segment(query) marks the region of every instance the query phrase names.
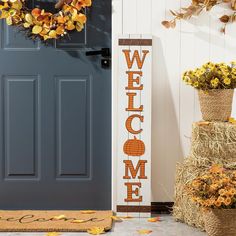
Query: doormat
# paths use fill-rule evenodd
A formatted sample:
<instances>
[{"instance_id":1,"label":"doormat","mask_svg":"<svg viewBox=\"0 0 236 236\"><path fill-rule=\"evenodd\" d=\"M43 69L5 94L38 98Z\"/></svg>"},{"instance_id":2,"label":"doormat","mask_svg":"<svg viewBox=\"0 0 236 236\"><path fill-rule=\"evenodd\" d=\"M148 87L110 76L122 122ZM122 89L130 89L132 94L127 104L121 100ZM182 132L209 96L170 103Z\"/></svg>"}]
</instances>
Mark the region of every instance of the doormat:
<instances>
[{"instance_id":1,"label":"doormat","mask_svg":"<svg viewBox=\"0 0 236 236\"><path fill-rule=\"evenodd\" d=\"M10 211L0 210L0 231L3 232L84 232L95 227L100 227L105 231L109 231L112 227L112 211L93 211L89 210L83 211L42 211L26 210L22 210Z\"/></svg>"}]
</instances>

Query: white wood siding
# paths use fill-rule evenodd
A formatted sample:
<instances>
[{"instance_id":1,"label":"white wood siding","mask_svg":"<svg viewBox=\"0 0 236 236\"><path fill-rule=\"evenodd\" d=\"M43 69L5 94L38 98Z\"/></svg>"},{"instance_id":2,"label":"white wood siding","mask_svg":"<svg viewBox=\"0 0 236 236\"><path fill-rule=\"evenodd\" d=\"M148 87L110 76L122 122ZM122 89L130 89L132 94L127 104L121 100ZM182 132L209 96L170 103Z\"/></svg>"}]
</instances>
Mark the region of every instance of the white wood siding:
<instances>
[{"instance_id":1,"label":"white wood siding","mask_svg":"<svg viewBox=\"0 0 236 236\"><path fill-rule=\"evenodd\" d=\"M112 0L113 4L113 124L115 128L117 109L116 105L117 85L117 43L117 36L121 34L153 34L153 61L152 102L152 201L173 201L175 169L176 162L180 161L189 154L191 127L192 122L201 119L197 94L191 87L188 87L181 82L181 75L184 70L200 65L210 60L217 62L236 60L236 24L228 26L226 35L221 34L219 31L221 25L218 18L225 9L221 7L217 7L210 13L205 13L197 19L179 22L175 30L168 30L161 26L161 20L172 18L168 10L186 6L191 1L181 0ZM115 166L116 150L115 144L117 132L114 127L114 143L113 147L114 161ZM233 109L233 115L236 116L236 109Z\"/></svg>"}]
</instances>

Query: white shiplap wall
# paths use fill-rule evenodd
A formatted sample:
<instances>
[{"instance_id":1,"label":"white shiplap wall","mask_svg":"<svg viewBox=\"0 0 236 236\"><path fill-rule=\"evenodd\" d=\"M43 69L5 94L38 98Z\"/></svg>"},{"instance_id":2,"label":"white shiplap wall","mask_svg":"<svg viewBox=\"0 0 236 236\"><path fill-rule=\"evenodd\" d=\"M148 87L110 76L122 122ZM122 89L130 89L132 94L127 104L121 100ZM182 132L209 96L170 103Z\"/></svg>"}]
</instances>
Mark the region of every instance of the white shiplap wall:
<instances>
[{"instance_id":1,"label":"white shiplap wall","mask_svg":"<svg viewBox=\"0 0 236 236\"><path fill-rule=\"evenodd\" d=\"M117 56L117 36L120 34L151 34L153 37L153 67L152 96L152 191L153 201L173 201L175 168L176 163L188 155L190 145L191 127L191 123L200 119L200 113L197 94L191 87L188 87L182 83L181 78L183 71L200 65L210 60L217 62L236 60L236 24L232 25L227 28L227 34L223 35L219 32L220 24L218 18L222 13L228 11L223 7L217 7L210 13L205 13L197 19L192 19L188 22L184 21L178 23L176 29L172 30L167 30L161 25L161 21L165 19L170 19L169 9L177 9L186 6L189 1L183 0L112 0L113 4L113 127L116 127L116 119L117 109L116 105L117 85L116 83L118 79L116 54ZM114 165L113 169L115 170L116 146L116 129L114 128L114 143L113 147L114 153ZM114 178L116 174L114 170Z\"/></svg>"}]
</instances>

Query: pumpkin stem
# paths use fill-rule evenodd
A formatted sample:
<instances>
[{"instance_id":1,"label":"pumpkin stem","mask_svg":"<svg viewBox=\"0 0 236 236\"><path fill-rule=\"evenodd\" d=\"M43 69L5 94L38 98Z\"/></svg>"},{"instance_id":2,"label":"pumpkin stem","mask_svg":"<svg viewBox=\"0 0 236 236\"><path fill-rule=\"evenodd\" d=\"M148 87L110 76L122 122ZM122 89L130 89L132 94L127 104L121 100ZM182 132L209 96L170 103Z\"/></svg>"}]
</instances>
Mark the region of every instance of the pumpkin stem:
<instances>
[{"instance_id":1,"label":"pumpkin stem","mask_svg":"<svg viewBox=\"0 0 236 236\"><path fill-rule=\"evenodd\" d=\"M137 140L136 136L134 136L134 140Z\"/></svg>"}]
</instances>

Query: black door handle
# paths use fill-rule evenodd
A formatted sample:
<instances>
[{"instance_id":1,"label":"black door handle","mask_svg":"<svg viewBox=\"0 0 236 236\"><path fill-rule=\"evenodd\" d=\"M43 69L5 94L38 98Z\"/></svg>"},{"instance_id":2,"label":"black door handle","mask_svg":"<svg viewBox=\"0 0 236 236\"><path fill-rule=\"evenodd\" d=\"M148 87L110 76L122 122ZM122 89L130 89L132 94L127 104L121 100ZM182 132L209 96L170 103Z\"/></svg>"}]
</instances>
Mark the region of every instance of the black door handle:
<instances>
[{"instance_id":1,"label":"black door handle","mask_svg":"<svg viewBox=\"0 0 236 236\"><path fill-rule=\"evenodd\" d=\"M109 58L111 56L110 49L108 48L103 48L100 50L88 51L86 52L86 56L90 56L101 55L102 57Z\"/></svg>"},{"instance_id":2,"label":"black door handle","mask_svg":"<svg viewBox=\"0 0 236 236\"><path fill-rule=\"evenodd\" d=\"M110 68L111 64L111 53L109 48L103 48L100 50L87 51L85 54L87 56L93 56L100 55L102 56L101 63L101 67L105 69L106 69Z\"/></svg>"}]
</instances>

